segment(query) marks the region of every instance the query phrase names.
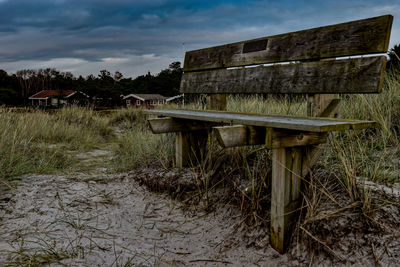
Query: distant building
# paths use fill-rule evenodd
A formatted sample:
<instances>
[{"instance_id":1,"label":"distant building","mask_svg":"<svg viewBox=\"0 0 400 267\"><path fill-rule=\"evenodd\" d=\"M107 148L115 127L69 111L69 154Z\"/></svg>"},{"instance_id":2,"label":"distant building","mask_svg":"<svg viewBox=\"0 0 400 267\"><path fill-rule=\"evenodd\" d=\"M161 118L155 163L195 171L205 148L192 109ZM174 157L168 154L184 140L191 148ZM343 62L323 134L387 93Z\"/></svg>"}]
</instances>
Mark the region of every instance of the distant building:
<instances>
[{"instance_id":1,"label":"distant building","mask_svg":"<svg viewBox=\"0 0 400 267\"><path fill-rule=\"evenodd\" d=\"M156 106L162 105L167 102L165 101L169 98L163 96L159 94L130 94L124 97L123 96L123 101L125 101L125 103L126 107L143 108L151 109L155 107Z\"/></svg>"},{"instance_id":2,"label":"distant building","mask_svg":"<svg viewBox=\"0 0 400 267\"><path fill-rule=\"evenodd\" d=\"M84 106L89 104L90 97L84 93L80 91L70 90L43 90L33 95L29 98L31 105L35 106L46 107L57 107L69 105L75 105Z\"/></svg>"},{"instance_id":3,"label":"distant building","mask_svg":"<svg viewBox=\"0 0 400 267\"><path fill-rule=\"evenodd\" d=\"M166 103L182 104L184 103L184 94L180 94L182 95L178 95L171 97L170 97L166 99Z\"/></svg>"}]
</instances>

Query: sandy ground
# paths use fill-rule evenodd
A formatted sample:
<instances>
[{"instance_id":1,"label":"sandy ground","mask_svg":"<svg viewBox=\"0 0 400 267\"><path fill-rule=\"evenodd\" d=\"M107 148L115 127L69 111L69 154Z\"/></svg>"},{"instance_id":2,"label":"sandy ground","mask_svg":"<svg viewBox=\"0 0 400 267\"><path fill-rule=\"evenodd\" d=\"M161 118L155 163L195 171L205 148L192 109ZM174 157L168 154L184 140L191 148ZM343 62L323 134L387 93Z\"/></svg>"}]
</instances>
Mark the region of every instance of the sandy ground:
<instances>
[{"instance_id":1,"label":"sandy ground","mask_svg":"<svg viewBox=\"0 0 400 267\"><path fill-rule=\"evenodd\" d=\"M54 262L57 267L60 263L70 266L121 266L125 265L161 266L173 264L179 266L226 266L269 266L280 265L287 261L287 257L280 255L270 248L266 239L265 249L247 248L241 240L240 234L235 233L234 226L241 214L229 207L221 208L210 214L198 212L194 215L190 211L180 208L180 204L163 195L152 193L140 186L127 174L110 175L104 174L89 175L84 174L62 176L44 175L27 176L23 178L17 189L3 193L0 202L0 265L18 261L28 254Z\"/></svg>"},{"instance_id":2,"label":"sandy ground","mask_svg":"<svg viewBox=\"0 0 400 267\"><path fill-rule=\"evenodd\" d=\"M142 168L128 173L114 174L106 174L107 168L99 167L91 173L80 173L64 175L26 175L18 182L18 186L11 190L0 189L0 266L27 266L30 262L34 266L48 265L56 266L250 266L400 266L400 211L389 207L385 213L377 213L377 221L381 222L387 229L380 232L365 230L357 217L352 215L352 209L347 210L342 216L334 216L315 225L315 229L329 242L340 260L327 253L321 252L315 255L312 249L307 250L306 245L292 244L287 255L280 255L270 247L268 229L258 227L252 228L244 235L238 228L242 218L238 207L221 204L211 213L206 213L201 209L190 208L164 194L149 191L149 183L156 192L161 186L164 191L175 191L184 185L190 188L191 184L187 183L190 173L183 171L168 171L158 167ZM101 163L101 158L111 156L105 151L98 150L78 155L84 164L90 164L97 160ZM398 189L376 188L391 195L391 201L398 201L400 197ZM374 187L373 183L367 186ZM324 244L318 244L323 248Z\"/></svg>"}]
</instances>

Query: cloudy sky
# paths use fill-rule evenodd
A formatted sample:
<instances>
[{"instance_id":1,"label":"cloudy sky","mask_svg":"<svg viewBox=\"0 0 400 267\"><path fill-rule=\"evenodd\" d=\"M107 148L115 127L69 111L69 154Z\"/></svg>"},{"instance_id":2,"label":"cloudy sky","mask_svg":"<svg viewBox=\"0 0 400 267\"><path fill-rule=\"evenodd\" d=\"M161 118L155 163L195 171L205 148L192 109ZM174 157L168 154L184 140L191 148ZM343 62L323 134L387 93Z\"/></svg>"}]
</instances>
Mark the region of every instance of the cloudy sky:
<instances>
[{"instance_id":1,"label":"cloudy sky","mask_svg":"<svg viewBox=\"0 0 400 267\"><path fill-rule=\"evenodd\" d=\"M100 70L106 69L112 72L119 70L127 77L136 77L149 71L155 74L164 69L173 61L182 61L184 51L287 32L388 14L392 14L394 18L390 47L400 42L400 0L271 0L229 1L215 0L211 1L199 0L81 0L0 0L0 68L14 74L18 70L27 68L34 69L52 67L62 71L69 71L76 75L98 74Z\"/></svg>"}]
</instances>

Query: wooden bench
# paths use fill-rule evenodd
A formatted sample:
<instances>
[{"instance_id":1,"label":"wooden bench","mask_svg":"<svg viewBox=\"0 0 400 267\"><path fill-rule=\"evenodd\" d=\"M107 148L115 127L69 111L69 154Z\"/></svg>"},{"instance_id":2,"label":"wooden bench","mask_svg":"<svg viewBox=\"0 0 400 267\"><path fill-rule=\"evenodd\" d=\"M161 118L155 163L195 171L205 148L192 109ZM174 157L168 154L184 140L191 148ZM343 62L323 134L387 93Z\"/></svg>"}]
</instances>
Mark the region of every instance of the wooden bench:
<instances>
[{"instance_id":1,"label":"wooden bench","mask_svg":"<svg viewBox=\"0 0 400 267\"><path fill-rule=\"evenodd\" d=\"M206 154L208 135L214 131L222 147L229 147L261 144L272 150L271 235L271 245L282 254L290 237L289 229L301 201L300 184L322 151L318 149L318 144L326 142L328 133L333 131L352 130L375 127L375 122L329 118L335 111L339 100L334 98L334 94L367 93L377 93L381 91L385 70L386 59L384 55L361 57L361 55L387 53L393 16L389 15L251 40L186 52L180 91L186 94L207 94L207 111L179 110L153 110L146 113L162 117L148 120L153 133L163 133L176 132L176 163L179 168L192 165ZM307 117L261 115L257 114L225 112L226 106L226 94L271 94L308 94Z\"/></svg>"}]
</instances>

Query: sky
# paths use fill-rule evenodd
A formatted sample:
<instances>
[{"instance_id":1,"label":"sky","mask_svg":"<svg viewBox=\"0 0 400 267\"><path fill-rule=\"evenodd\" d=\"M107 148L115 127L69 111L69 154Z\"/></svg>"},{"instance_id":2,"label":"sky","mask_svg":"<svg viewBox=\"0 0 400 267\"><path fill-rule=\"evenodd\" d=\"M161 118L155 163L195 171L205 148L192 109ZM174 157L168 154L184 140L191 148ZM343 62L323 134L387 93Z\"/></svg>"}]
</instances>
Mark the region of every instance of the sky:
<instances>
[{"instance_id":1,"label":"sky","mask_svg":"<svg viewBox=\"0 0 400 267\"><path fill-rule=\"evenodd\" d=\"M118 70L126 77L136 77L150 72L156 74L173 62L178 61L182 62L185 51L272 35L389 14L393 14L394 18L389 49L400 42L400 0L271 0L229 1L215 0L211 1L197 0L107 0L0 0L0 68L10 73L23 69L55 68L60 71L71 72L76 76L98 75L100 70L106 69L113 73Z\"/></svg>"}]
</instances>

